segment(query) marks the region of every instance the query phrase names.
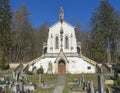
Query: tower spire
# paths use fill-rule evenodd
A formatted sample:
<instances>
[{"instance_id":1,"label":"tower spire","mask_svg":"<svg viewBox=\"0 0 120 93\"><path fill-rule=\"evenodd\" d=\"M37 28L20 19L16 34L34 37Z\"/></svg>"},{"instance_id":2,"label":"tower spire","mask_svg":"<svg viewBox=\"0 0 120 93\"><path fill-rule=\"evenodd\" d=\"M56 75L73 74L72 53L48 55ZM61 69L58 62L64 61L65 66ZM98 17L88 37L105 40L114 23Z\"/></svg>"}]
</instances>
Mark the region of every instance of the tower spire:
<instances>
[{"instance_id":1,"label":"tower spire","mask_svg":"<svg viewBox=\"0 0 120 93\"><path fill-rule=\"evenodd\" d=\"M61 6L60 10L59 19L61 23L64 21L64 10Z\"/></svg>"}]
</instances>

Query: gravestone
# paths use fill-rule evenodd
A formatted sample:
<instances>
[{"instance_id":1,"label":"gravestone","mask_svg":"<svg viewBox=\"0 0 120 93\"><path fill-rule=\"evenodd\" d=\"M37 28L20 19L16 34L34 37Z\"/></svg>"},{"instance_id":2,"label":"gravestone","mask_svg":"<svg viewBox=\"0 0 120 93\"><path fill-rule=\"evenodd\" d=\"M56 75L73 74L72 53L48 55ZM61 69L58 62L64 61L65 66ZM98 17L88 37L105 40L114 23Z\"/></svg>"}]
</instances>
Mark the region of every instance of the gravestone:
<instances>
[{"instance_id":1,"label":"gravestone","mask_svg":"<svg viewBox=\"0 0 120 93\"><path fill-rule=\"evenodd\" d=\"M111 93L110 90L110 88L108 86L106 93Z\"/></svg>"},{"instance_id":2,"label":"gravestone","mask_svg":"<svg viewBox=\"0 0 120 93\"><path fill-rule=\"evenodd\" d=\"M24 68L23 64L20 63L15 69L13 73L13 78L17 81L20 79L22 79L23 73L23 68Z\"/></svg>"},{"instance_id":3,"label":"gravestone","mask_svg":"<svg viewBox=\"0 0 120 93\"><path fill-rule=\"evenodd\" d=\"M24 92L23 83L21 81L19 85L20 93L23 93Z\"/></svg>"},{"instance_id":4,"label":"gravestone","mask_svg":"<svg viewBox=\"0 0 120 93\"><path fill-rule=\"evenodd\" d=\"M35 67L33 67L32 71L35 75L37 72L37 68Z\"/></svg>"},{"instance_id":5,"label":"gravestone","mask_svg":"<svg viewBox=\"0 0 120 93\"><path fill-rule=\"evenodd\" d=\"M104 79L102 74L99 74L98 77L98 93L104 93Z\"/></svg>"},{"instance_id":6,"label":"gravestone","mask_svg":"<svg viewBox=\"0 0 120 93\"><path fill-rule=\"evenodd\" d=\"M83 84L83 89L86 90L87 90L88 84L89 83L85 82Z\"/></svg>"},{"instance_id":7,"label":"gravestone","mask_svg":"<svg viewBox=\"0 0 120 93\"><path fill-rule=\"evenodd\" d=\"M28 88L25 93L30 93L30 90Z\"/></svg>"},{"instance_id":8,"label":"gravestone","mask_svg":"<svg viewBox=\"0 0 120 93\"><path fill-rule=\"evenodd\" d=\"M84 75L82 75L82 83L84 83Z\"/></svg>"},{"instance_id":9,"label":"gravestone","mask_svg":"<svg viewBox=\"0 0 120 93\"><path fill-rule=\"evenodd\" d=\"M39 74L39 81L41 84L42 80L42 74Z\"/></svg>"},{"instance_id":10,"label":"gravestone","mask_svg":"<svg viewBox=\"0 0 120 93\"><path fill-rule=\"evenodd\" d=\"M6 83L7 84L11 83L10 82L10 77L8 76L4 76L4 80Z\"/></svg>"},{"instance_id":11,"label":"gravestone","mask_svg":"<svg viewBox=\"0 0 120 93\"><path fill-rule=\"evenodd\" d=\"M90 93L96 93L94 92L93 81L90 81Z\"/></svg>"},{"instance_id":12,"label":"gravestone","mask_svg":"<svg viewBox=\"0 0 120 93\"><path fill-rule=\"evenodd\" d=\"M80 77L78 82L80 89L81 87L81 80Z\"/></svg>"}]
</instances>

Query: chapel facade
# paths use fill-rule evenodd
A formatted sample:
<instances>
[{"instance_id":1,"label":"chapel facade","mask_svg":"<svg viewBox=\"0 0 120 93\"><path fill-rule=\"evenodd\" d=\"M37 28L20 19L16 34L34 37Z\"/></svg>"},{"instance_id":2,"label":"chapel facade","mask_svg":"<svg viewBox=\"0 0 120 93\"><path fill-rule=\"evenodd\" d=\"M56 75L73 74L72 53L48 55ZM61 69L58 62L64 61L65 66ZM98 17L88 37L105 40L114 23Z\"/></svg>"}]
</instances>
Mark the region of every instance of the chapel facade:
<instances>
[{"instance_id":1,"label":"chapel facade","mask_svg":"<svg viewBox=\"0 0 120 93\"><path fill-rule=\"evenodd\" d=\"M53 25L48 28L49 32L47 42L44 42L43 45L43 52L42 56L37 59L33 60L31 65L29 66L29 70L32 71L41 67L44 69L44 73L47 73L52 74L50 73L57 74L64 74L69 73L73 74L82 73L95 73L96 71L96 64L95 62L91 62L87 60L84 59L82 54L81 53L81 43L79 42L77 42L75 34L75 27L68 23L64 20L64 11L62 7L60 10L59 19L59 21Z\"/></svg>"}]
</instances>

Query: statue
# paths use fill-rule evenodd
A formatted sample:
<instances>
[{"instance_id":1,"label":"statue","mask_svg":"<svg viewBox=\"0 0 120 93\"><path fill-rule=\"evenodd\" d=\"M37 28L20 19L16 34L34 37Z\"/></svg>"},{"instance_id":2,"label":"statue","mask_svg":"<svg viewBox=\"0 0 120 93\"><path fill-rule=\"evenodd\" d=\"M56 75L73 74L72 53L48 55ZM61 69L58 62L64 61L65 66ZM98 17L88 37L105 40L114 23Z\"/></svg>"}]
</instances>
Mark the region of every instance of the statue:
<instances>
[{"instance_id":1,"label":"statue","mask_svg":"<svg viewBox=\"0 0 120 93\"><path fill-rule=\"evenodd\" d=\"M51 62L49 62L48 65L47 73L50 74L52 74L52 71L53 67Z\"/></svg>"}]
</instances>

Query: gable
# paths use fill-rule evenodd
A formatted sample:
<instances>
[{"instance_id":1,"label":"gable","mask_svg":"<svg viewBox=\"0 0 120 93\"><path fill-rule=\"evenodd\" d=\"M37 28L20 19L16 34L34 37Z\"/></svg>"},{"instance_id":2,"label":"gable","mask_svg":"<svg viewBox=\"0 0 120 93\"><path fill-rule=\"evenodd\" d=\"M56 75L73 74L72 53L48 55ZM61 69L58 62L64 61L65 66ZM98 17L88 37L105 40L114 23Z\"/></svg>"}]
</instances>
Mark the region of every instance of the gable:
<instances>
[{"instance_id":1,"label":"gable","mask_svg":"<svg viewBox=\"0 0 120 93\"><path fill-rule=\"evenodd\" d=\"M56 28L60 28L61 26L61 24L59 20L58 22L57 22L51 26L50 25L49 30L55 29ZM62 25L71 29L74 29L75 27L65 21L64 21ZM64 28L63 27L63 29L64 29Z\"/></svg>"}]
</instances>

